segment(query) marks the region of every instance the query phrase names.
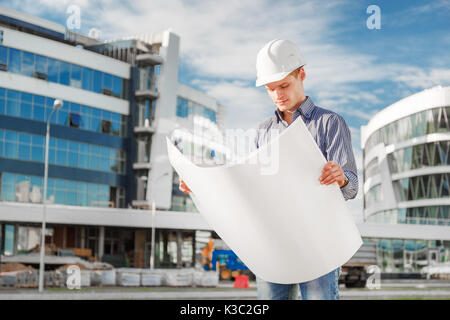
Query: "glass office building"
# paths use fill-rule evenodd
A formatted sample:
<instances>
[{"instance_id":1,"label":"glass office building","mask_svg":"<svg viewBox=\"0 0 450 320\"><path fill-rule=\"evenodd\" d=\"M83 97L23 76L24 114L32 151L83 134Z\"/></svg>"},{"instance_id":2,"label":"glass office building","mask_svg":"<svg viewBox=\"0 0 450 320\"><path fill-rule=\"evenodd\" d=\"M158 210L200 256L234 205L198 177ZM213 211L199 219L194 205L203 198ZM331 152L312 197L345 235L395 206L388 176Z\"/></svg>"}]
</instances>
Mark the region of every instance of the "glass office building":
<instances>
[{"instance_id":1,"label":"glass office building","mask_svg":"<svg viewBox=\"0 0 450 320\"><path fill-rule=\"evenodd\" d=\"M50 176L69 185L72 181L75 186L53 193L53 188L49 188L48 196L59 204L125 207L124 182L126 156L127 116L119 113L71 101L69 96L63 100L63 107L49 119L55 98L46 95L45 90L39 94L30 93L24 88L9 88L1 87L0 92L0 113L1 121L0 132L1 200L15 201L16 197L13 181L30 181L30 189L42 187L41 170L44 162L45 146L45 126L48 119L54 131L49 148ZM91 71L91 82L103 89L96 93L102 94L108 90L113 91L117 94L116 98L123 99L123 88L129 80L113 76L100 72L98 80L94 75L98 72L55 60L53 65L46 57L0 45L0 63L3 73L19 74L35 81L53 82L66 86L73 86L81 90L92 90L96 85L89 87L81 79L81 72ZM80 194L87 193L87 186L103 189L97 200L88 201ZM121 82L114 90L112 82ZM26 190L23 190L22 202L26 199ZM62 166L64 170L54 170ZM79 86L76 81L79 75ZM76 180L71 177L75 175Z\"/></svg>"},{"instance_id":2,"label":"glass office building","mask_svg":"<svg viewBox=\"0 0 450 320\"><path fill-rule=\"evenodd\" d=\"M109 255L124 255L128 262L121 265L144 267L149 265L151 228L148 212L150 200L155 200L158 215L166 219L164 224L156 226L156 266L181 266L195 264L195 230L210 228L201 221L190 197L178 191L178 179L168 161L158 161L166 154L165 137L171 135L171 126L184 129L180 145L189 145L195 132L194 123L200 118L211 133L222 134L224 108L216 100L200 91L178 83L179 37L169 31L152 34L150 38L133 37L105 42L74 33L55 23L0 6L0 253L12 256L32 250L37 245L40 220L29 216L30 212L41 213L43 197L46 123L50 121L49 167L47 199L49 203L46 242L60 248L89 248L96 259ZM220 149L206 144L196 145L194 149L220 157ZM63 106L49 118L55 99L63 100ZM200 221L190 226L186 221Z\"/></svg>"},{"instance_id":3,"label":"glass office building","mask_svg":"<svg viewBox=\"0 0 450 320\"><path fill-rule=\"evenodd\" d=\"M366 126L362 127L362 141L364 169L364 222L371 223L450 227L450 200L449 195L450 161L449 157L450 135L450 87L442 87L438 86L418 93L399 101L376 114ZM440 239L429 240L417 239L377 239L381 265L386 271L416 271L433 261L447 261L450 242Z\"/></svg>"}]
</instances>

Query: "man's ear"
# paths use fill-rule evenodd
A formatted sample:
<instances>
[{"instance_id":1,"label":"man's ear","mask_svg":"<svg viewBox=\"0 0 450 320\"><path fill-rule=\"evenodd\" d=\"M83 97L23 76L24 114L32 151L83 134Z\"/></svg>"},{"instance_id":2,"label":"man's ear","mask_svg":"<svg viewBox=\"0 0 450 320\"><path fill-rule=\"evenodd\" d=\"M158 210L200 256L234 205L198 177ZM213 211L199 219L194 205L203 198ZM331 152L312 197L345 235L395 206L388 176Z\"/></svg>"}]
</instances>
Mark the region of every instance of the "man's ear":
<instances>
[{"instance_id":1,"label":"man's ear","mask_svg":"<svg viewBox=\"0 0 450 320\"><path fill-rule=\"evenodd\" d=\"M302 66L299 70L300 80L303 81L304 81L304 80L306 76L306 74Z\"/></svg>"}]
</instances>

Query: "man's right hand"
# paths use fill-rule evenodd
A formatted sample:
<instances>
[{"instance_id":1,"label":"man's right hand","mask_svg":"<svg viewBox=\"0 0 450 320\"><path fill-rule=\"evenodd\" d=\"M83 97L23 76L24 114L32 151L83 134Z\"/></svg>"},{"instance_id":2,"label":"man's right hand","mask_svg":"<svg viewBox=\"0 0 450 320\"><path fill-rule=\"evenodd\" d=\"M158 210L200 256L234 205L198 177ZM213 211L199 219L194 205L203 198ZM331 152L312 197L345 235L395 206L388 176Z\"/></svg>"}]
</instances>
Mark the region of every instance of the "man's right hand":
<instances>
[{"instance_id":1,"label":"man's right hand","mask_svg":"<svg viewBox=\"0 0 450 320\"><path fill-rule=\"evenodd\" d=\"M188 195L189 195L191 191L187 186L184 181L179 178L179 184L180 182L179 188L181 191Z\"/></svg>"}]
</instances>

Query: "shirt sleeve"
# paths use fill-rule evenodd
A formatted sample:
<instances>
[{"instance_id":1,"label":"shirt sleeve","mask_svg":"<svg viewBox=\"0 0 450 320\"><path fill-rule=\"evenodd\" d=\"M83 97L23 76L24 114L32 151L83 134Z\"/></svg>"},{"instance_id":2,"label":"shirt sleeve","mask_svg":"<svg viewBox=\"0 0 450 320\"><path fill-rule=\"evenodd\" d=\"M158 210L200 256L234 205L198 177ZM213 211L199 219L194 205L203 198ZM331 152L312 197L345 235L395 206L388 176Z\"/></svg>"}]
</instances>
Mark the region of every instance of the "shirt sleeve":
<instances>
[{"instance_id":1,"label":"shirt sleeve","mask_svg":"<svg viewBox=\"0 0 450 320\"><path fill-rule=\"evenodd\" d=\"M260 128L256 127L251 129L253 130L252 135L252 136L250 140L250 150L248 151L252 152L259 148L258 142L259 140L259 129Z\"/></svg>"},{"instance_id":2,"label":"shirt sleeve","mask_svg":"<svg viewBox=\"0 0 450 320\"><path fill-rule=\"evenodd\" d=\"M265 129L264 122L252 128L251 134L250 141L249 151L252 152L256 150L260 147L260 137L261 131L264 131Z\"/></svg>"},{"instance_id":3,"label":"shirt sleeve","mask_svg":"<svg viewBox=\"0 0 450 320\"><path fill-rule=\"evenodd\" d=\"M357 168L352 146L350 131L343 117L337 114L329 118L327 127L326 142L326 154L327 161L333 161L337 163L342 167L344 174L348 178L348 183L344 187L340 188L345 200L352 199L356 197L358 190L358 185Z\"/></svg>"}]
</instances>

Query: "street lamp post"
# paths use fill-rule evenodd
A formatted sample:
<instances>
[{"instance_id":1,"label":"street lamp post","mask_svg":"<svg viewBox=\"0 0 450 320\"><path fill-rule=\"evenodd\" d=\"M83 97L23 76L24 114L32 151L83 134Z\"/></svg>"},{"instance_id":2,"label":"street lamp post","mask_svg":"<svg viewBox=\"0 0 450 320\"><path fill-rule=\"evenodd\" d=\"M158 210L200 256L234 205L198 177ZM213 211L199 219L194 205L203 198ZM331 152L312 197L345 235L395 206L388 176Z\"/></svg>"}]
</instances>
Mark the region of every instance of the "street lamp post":
<instances>
[{"instance_id":1,"label":"street lamp post","mask_svg":"<svg viewBox=\"0 0 450 320\"><path fill-rule=\"evenodd\" d=\"M156 183L156 181L163 177L168 175L168 173L166 172L154 180L152 178L152 186L151 190L152 192L151 196L152 200L151 202L152 206L152 238L151 243L150 264L150 269L154 270L154 262L155 242L155 214L156 206L154 196L154 187ZM147 184L147 202L149 199L149 189Z\"/></svg>"},{"instance_id":2,"label":"street lamp post","mask_svg":"<svg viewBox=\"0 0 450 320\"><path fill-rule=\"evenodd\" d=\"M54 111L59 109L63 106L63 102L60 100L55 100L51 111L47 120L46 135L45 159L44 180L43 208L43 215L41 235L40 259L39 278L39 286L38 288L39 292L43 292L44 282L44 267L45 245L45 241L46 219L46 211L47 191L48 169L48 155L50 132L50 120L52 116Z\"/></svg>"},{"instance_id":3,"label":"street lamp post","mask_svg":"<svg viewBox=\"0 0 450 320\"><path fill-rule=\"evenodd\" d=\"M150 264L150 269L153 270L154 268L154 261L155 243L155 209L155 201L153 195L152 197L152 234L151 245Z\"/></svg>"}]
</instances>

